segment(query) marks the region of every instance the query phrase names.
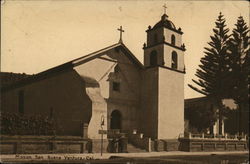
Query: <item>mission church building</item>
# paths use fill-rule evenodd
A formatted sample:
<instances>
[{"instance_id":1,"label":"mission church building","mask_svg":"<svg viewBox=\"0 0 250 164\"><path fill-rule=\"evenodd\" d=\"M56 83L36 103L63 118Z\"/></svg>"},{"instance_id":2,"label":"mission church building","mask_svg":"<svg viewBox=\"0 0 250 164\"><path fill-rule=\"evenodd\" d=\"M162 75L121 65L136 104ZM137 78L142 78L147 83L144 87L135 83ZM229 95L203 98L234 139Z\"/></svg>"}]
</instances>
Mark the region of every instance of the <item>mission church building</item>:
<instances>
[{"instance_id":1,"label":"mission church building","mask_svg":"<svg viewBox=\"0 0 250 164\"><path fill-rule=\"evenodd\" d=\"M147 42L143 45L144 55L144 63L142 64L123 43L121 37L119 42L115 44L87 55L26 78L22 80L2 88L2 100L1 107L2 111L26 114L31 114L50 115L52 111L62 129L58 135L83 135L90 139L95 140L100 140L99 128L101 130L101 121L104 130L119 129L121 132L130 133L134 130L152 139L178 139L179 135L184 132L184 77L185 73L184 58L185 45L182 42L182 33L181 28L177 28L169 19L167 15L163 14L159 22L146 30L147 36ZM87 127L83 134L83 124ZM104 135L104 139L107 139L107 135Z\"/></svg>"}]
</instances>

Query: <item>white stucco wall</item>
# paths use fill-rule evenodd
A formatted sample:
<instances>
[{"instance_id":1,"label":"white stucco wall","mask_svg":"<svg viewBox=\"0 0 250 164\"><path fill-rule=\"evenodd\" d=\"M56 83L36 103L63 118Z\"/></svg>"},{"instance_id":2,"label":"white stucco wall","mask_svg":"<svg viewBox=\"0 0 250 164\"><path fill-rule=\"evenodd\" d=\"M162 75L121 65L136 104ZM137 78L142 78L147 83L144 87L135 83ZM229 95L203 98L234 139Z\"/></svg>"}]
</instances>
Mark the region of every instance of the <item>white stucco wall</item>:
<instances>
[{"instance_id":1,"label":"white stucco wall","mask_svg":"<svg viewBox=\"0 0 250 164\"><path fill-rule=\"evenodd\" d=\"M144 54L144 64L146 67L150 66L150 56L151 52L155 50L157 53L157 63L158 65L162 65L163 64L164 50L164 45L162 44L158 45L156 45L156 46L145 49Z\"/></svg>"},{"instance_id":2,"label":"white stucco wall","mask_svg":"<svg viewBox=\"0 0 250 164\"><path fill-rule=\"evenodd\" d=\"M184 75L185 74L174 71L163 68L159 68L159 91L158 95L159 99L158 104L159 102L158 113L158 139L177 139L180 133L184 133Z\"/></svg>"},{"instance_id":3,"label":"white stucco wall","mask_svg":"<svg viewBox=\"0 0 250 164\"><path fill-rule=\"evenodd\" d=\"M104 129L109 129L110 125L111 115L112 111L117 110L121 113L122 117L122 121L121 125L122 130L131 130L136 128L138 123L136 119L139 107L140 97L140 85L141 79L140 68L133 62L132 62L124 52L118 49L113 49L108 51L100 58L96 58L88 62L78 66L74 68L82 77L90 77L94 79L99 83L100 87L100 96L96 96L92 100L95 105L93 109L92 117L91 121L94 123L89 126L90 130L92 127L93 129L92 133L97 130L93 128L97 128L100 121L101 114L105 113L105 125ZM116 91L112 89L113 82L120 82L120 90ZM99 93L91 91L90 97ZM116 66L119 67L118 72L116 74L114 70ZM108 58L110 60L104 60ZM88 93L89 88L86 92ZM98 137L98 134L95 135Z\"/></svg>"},{"instance_id":4,"label":"white stucco wall","mask_svg":"<svg viewBox=\"0 0 250 164\"><path fill-rule=\"evenodd\" d=\"M62 71L64 72L55 73L50 76L45 75L42 79L38 80L34 80L26 84L21 86L1 93L1 110L4 111L14 113L19 113L18 108L18 93L21 89L24 93L24 115L40 115L49 116L52 109L53 110L54 116L58 123L59 129L57 133L59 135L63 134L66 135L81 135L83 128L83 123L89 123L91 116L91 103L87 94L85 90L85 84L78 74L74 70Z\"/></svg>"},{"instance_id":5,"label":"white stucco wall","mask_svg":"<svg viewBox=\"0 0 250 164\"><path fill-rule=\"evenodd\" d=\"M73 68L78 72L79 75L89 77L94 79L100 84L100 88L101 94L104 98L108 98L109 96L109 85L108 76L110 72L113 72L114 67L116 63L117 62L114 62L98 58L96 58L92 60L86 63L85 63ZM106 55L101 56L105 58L110 58Z\"/></svg>"},{"instance_id":6,"label":"white stucco wall","mask_svg":"<svg viewBox=\"0 0 250 164\"><path fill-rule=\"evenodd\" d=\"M165 40L166 42L171 43L171 36L174 35L175 37L175 44L177 47L181 47L182 41L182 35L178 33L176 33L176 32L166 28L164 28L164 32Z\"/></svg>"},{"instance_id":7,"label":"white stucco wall","mask_svg":"<svg viewBox=\"0 0 250 164\"><path fill-rule=\"evenodd\" d=\"M178 65L177 64L177 69L181 71L184 71L184 53L183 51L173 47L166 45L164 45L164 58L165 66L169 67L170 68L171 68L172 56L172 52L175 51L176 51L177 55Z\"/></svg>"},{"instance_id":8,"label":"white stucco wall","mask_svg":"<svg viewBox=\"0 0 250 164\"><path fill-rule=\"evenodd\" d=\"M108 101L108 121L112 120L111 119L111 115L112 111L117 110L121 112L122 118L121 128L126 131L130 131L137 128L139 122L137 118L138 116L138 111L140 104L140 98L141 76L141 68L129 59L129 57L121 50L117 50L119 51L114 50L108 54L109 57L117 61L117 67L119 68L117 72L115 73L110 74L110 93ZM119 81L120 85L120 91L115 91L112 87L112 82L115 81ZM110 126L110 122L108 122L108 129Z\"/></svg>"},{"instance_id":9,"label":"white stucco wall","mask_svg":"<svg viewBox=\"0 0 250 164\"><path fill-rule=\"evenodd\" d=\"M162 42L163 40L163 28L158 28L156 29L155 29L151 31L147 32L147 45L150 46L156 44L158 43L157 42L158 42ZM155 41L156 41L155 39L155 34L157 37L157 41L156 43Z\"/></svg>"},{"instance_id":10,"label":"white stucco wall","mask_svg":"<svg viewBox=\"0 0 250 164\"><path fill-rule=\"evenodd\" d=\"M147 68L147 69L143 71L143 78L141 86L141 105L140 114L138 118L140 119L140 132L144 133L145 136L150 137L153 139L157 139L158 123L158 94L159 90L158 86L159 72L158 73L159 67L154 67L152 68Z\"/></svg>"},{"instance_id":11,"label":"white stucco wall","mask_svg":"<svg viewBox=\"0 0 250 164\"><path fill-rule=\"evenodd\" d=\"M86 92L90 98L92 102L92 116L89 124L88 131L88 137L94 139L100 139L101 135L97 131L101 129L101 119L104 115L104 123L103 130L107 130L107 118L108 120L107 111L108 111L107 107L107 103L105 99L109 97L109 84L108 77L109 73L113 71L116 62L106 60L98 58L96 58L88 62L75 67L74 69L78 72L78 74L84 78L85 77L91 78L96 80L99 83L100 87L98 88L86 87ZM104 58L108 58L109 57L105 55L101 56ZM107 138L107 135L104 135L104 139Z\"/></svg>"}]
</instances>

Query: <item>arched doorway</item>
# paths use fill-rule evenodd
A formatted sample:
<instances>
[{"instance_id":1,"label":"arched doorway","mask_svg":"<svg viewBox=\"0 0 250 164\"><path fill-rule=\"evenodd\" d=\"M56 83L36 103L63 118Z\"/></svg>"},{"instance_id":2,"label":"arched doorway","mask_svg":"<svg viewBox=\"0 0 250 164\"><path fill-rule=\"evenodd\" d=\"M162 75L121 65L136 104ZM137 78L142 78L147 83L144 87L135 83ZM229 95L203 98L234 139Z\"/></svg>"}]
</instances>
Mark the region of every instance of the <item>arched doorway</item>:
<instances>
[{"instance_id":1,"label":"arched doorway","mask_svg":"<svg viewBox=\"0 0 250 164\"><path fill-rule=\"evenodd\" d=\"M121 111L115 110L111 113L111 118L110 129L121 129L121 124L122 116L120 112Z\"/></svg>"}]
</instances>

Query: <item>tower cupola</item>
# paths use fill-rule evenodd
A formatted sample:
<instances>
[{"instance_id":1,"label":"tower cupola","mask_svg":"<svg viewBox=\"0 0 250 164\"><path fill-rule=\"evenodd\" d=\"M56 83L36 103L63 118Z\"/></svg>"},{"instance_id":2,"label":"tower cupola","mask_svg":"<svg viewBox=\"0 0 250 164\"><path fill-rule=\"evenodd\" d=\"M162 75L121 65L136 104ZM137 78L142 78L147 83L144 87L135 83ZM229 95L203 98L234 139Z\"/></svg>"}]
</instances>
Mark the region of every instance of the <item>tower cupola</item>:
<instances>
[{"instance_id":1,"label":"tower cupola","mask_svg":"<svg viewBox=\"0 0 250 164\"><path fill-rule=\"evenodd\" d=\"M169 20L167 15L165 14L163 14L160 21L155 24L153 28L154 29L162 27L168 28L174 30L176 30L176 28L172 21Z\"/></svg>"}]
</instances>

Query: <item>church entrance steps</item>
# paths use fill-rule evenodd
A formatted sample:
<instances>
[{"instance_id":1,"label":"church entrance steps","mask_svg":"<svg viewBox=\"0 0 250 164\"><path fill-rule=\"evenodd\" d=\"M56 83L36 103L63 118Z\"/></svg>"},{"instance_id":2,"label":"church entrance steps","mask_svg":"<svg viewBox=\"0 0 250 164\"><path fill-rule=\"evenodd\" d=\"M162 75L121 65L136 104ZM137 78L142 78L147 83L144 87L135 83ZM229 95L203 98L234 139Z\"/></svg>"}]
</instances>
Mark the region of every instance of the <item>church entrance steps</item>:
<instances>
[{"instance_id":1,"label":"church entrance steps","mask_svg":"<svg viewBox=\"0 0 250 164\"><path fill-rule=\"evenodd\" d=\"M151 151L161 152L164 151L178 151L179 149L179 141L175 139L167 139L163 140L152 140L151 143Z\"/></svg>"},{"instance_id":2,"label":"church entrance steps","mask_svg":"<svg viewBox=\"0 0 250 164\"><path fill-rule=\"evenodd\" d=\"M148 152L151 152L151 138L145 136L141 133L139 133L135 132L137 133L128 134L129 143L136 147L142 149L140 150L144 150Z\"/></svg>"},{"instance_id":3,"label":"church entrance steps","mask_svg":"<svg viewBox=\"0 0 250 164\"><path fill-rule=\"evenodd\" d=\"M133 145L129 143L127 145L127 152L130 153L139 153L142 152L140 153L147 152L146 150L138 148Z\"/></svg>"}]
</instances>

